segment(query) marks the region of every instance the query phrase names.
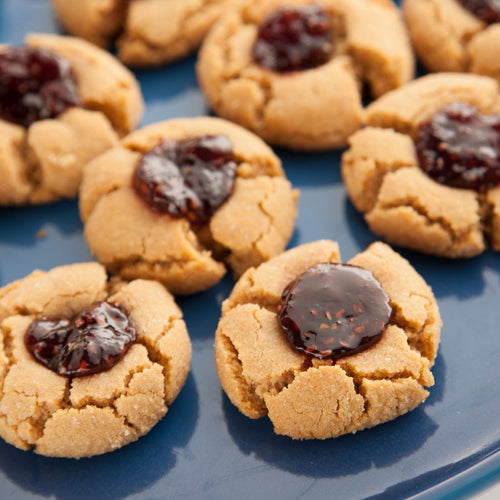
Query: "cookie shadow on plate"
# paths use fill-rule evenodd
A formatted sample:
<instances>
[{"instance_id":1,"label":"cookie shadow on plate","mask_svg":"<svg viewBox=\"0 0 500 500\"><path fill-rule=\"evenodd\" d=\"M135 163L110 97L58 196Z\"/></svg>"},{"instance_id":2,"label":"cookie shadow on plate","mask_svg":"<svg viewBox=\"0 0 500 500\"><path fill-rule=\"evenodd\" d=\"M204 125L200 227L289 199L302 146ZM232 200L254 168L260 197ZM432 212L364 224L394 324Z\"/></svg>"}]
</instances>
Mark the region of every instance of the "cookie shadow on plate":
<instances>
[{"instance_id":1,"label":"cookie shadow on plate","mask_svg":"<svg viewBox=\"0 0 500 500\"><path fill-rule=\"evenodd\" d=\"M80 234L83 228L79 215L78 206L76 202L71 200L66 200L48 204L17 207L0 207L0 243L19 244L17 245L29 246L38 240L42 239L46 236L47 226L52 225L56 226L59 232L64 235L69 235Z\"/></svg>"},{"instance_id":2,"label":"cookie shadow on plate","mask_svg":"<svg viewBox=\"0 0 500 500\"><path fill-rule=\"evenodd\" d=\"M281 160L287 176L296 187L312 187L316 186L321 187L332 184L341 184L340 163L341 151L314 152L316 153L308 152L293 151L280 148L273 148L274 151Z\"/></svg>"},{"instance_id":3,"label":"cookie shadow on plate","mask_svg":"<svg viewBox=\"0 0 500 500\"><path fill-rule=\"evenodd\" d=\"M230 270L228 270L222 280L217 284L208 290L190 295L182 295L176 296L176 302L182 311L196 311L196 315L185 314L184 319L186 323L191 340L195 342L199 340L209 339L213 341L213 336L218 324L222 302L228 297L235 283Z\"/></svg>"},{"instance_id":4,"label":"cookie shadow on plate","mask_svg":"<svg viewBox=\"0 0 500 500\"><path fill-rule=\"evenodd\" d=\"M298 475L315 478L332 478L355 475L373 468L381 468L388 467L419 450L438 428L436 422L425 413L425 404L411 412L392 421L357 433L324 440L296 440L274 434L271 422L266 418L251 420L240 413L224 394L223 399L223 414L230 436L243 454L252 456L279 469Z\"/></svg>"},{"instance_id":5,"label":"cookie shadow on plate","mask_svg":"<svg viewBox=\"0 0 500 500\"><path fill-rule=\"evenodd\" d=\"M208 105L198 85L195 70L195 56L191 56L173 63L165 67L135 70L135 74L139 81L147 104L143 123L146 124L180 116L189 117L201 116L209 114Z\"/></svg>"},{"instance_id":6,"label":"cookie shadow on plate","mask_svg":"<svg viewBox=\"0 0 500 500\"><path fill-rule=\"evenodd\" d=\"M147 435L115 452L95 457L76 460L44 457L30 452L21 451L1 441L0 446L0 470L21 489L35 494L60 500L87 500L91 498L105 498L109 500L117 500L150 488L175 467L179 450L186 446L194 432L199 412L199 399L194 378L190 373L184 387L164 418Z\"/></svg>"}]
</instances>

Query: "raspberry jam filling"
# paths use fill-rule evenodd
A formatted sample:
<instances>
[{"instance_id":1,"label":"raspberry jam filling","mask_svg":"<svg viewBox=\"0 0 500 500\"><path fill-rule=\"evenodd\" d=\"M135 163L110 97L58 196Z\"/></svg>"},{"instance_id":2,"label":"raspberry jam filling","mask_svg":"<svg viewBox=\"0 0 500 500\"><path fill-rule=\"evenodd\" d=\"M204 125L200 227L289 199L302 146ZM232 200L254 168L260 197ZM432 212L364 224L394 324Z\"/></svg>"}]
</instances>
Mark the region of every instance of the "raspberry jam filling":
<instances>
[{"instance_id":1,"label":"raspberry jam filling","mask_svg":"<svg viewBox=\"0 0 500 500\"><path fill-rule=\"evenodd\" d=\"M325 358L336 359L363 351L380 340L391 316L392 311L389 298L371 272L355 266L341 264L321 263L311 267L303 274L284 289L281 303L278 309L278 322L285 331L292 346L297 350L321 359Z\"/></svg>"},{"instance_id":2,"label":"raspberry jam filling","mask_svg":"<svg viewBox=\"0 0 500 500\"><path fill-rule=\"evenodd\" d=\"M69 108L81 105L76 82L69 61L45 49L21 47L11 48L4 52L0 53L0 118L7 121L26 127L39 120L57 117Z\"/></svg>"},{"instance_id":3,"label":"raspberry jam filling","mask_svg":"<svg viewBox=\"0 0 500 500\"><path fill-rule=\"evenodd\" d=\"M88 375L108 370L112 367L122 358L137 335L137 331L131 321L125 308L117 303L97 302L74 318L42 318L31 323L25 335L25 344L36 360L58 374L67 377L76 377Z\"/></svg>"},{"instance_id":4,"label":"raspberry jam filling","mask_svg":"<svg viewBox=\"0 0 500 500\"><path fill-rule=\"evenodd\" d=\"M500 114L490 115L481 115L474 106L461 102L454 102L437 113L428 121L421 124L418 129L416 144L417 155L421 166L425 173L437 182L456 188L471 189L482 193L500 183L500 160L499 156L500 126Z\"/></svg>"},{"instance_id":5,"label":"raspberry jam filling","mask_svg":"<svg viewBox=\"0 0 500 500\"><path fill-rule=\"evenodd\" d=\"M252 50L253 59L262 67L278 72L288 72L299 71L314 68L327 62L331 57L333 50L331 38L331 25L329 15L318 5L310 5L300 8L282 8L269 17L259 28L257 39Z\"/></svg>"},{"instance_id":6,"label":"raspberry jam filling","mask_svg":"<svg viewBox=\"0 0 500 500\"><path fill-rule=\"evenodd\" d=\"M208 136L176 142L165 140L153 149L143 155L134 173L132 184L136 192L154 211L166 213L175 218L186 218L194 224L204 225L233 192L237 166L233 155L231 142L224 134L216 136Z\"/></svg>"},{"instance_id":7,"label":"raspberry jam filling","mask_svg":"<svg viewBox=\"0 0 500 500\"><path fill-rule=\"evenodd\" d=\"M463 7L481 20L487 24L495 23L496 22L500 22L500 0L457 0Z\"/></svg>"}]
</instances>

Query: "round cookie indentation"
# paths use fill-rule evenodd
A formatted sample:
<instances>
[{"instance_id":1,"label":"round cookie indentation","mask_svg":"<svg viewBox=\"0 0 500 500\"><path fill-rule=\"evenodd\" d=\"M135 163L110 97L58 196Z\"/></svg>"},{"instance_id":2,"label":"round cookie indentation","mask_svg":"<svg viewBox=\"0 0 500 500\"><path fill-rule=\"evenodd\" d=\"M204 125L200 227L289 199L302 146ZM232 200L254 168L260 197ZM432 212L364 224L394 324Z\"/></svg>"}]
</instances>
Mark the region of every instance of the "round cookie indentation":
<instances>
[{"instance_id":1,"label":"round cookie indentation","mask_svg":"<svg viewBox=\"0 0 500 500\"><path fill-rule=\"evenodd\" d=\"M432 116L430 120L419 125L416 143L416 148L420 166L427 175L439 183L458 188L471 189L480 192L484 192L500 184L500 115L481 115L474 106L457 101L447 106Z\"/></svg>"},{"instance_id":2,"label":"round cookie indentation","mask_svg":"<svg viewBox=\"0 0 500 500\"><path fill-rule=\"evenodd\" d=\"M297 350L321 359L336 359L363 351L379 341L391 315L391 309L389 305L389 298L371 272L354 266L326 263L319 263L309 269L284 289L279 310L278 320L281 326L286 332L291 345Z\"/></svg>"},{"instance_id":3,"label":"round cookie indentation","mask_svg":"<svg viewBox=\"0 0 500 500\"><path fill-rule=\"evenodd\" d=\"M31 323L25 335L25 344L36 360L59 375L68 377L85 376L107 370L114 366L121 359L137 336L136 328L130 321L128 312L119 303L96 302L72 319L64 318L42 318Z\"/></svg>"},{"instance_id":4,"label":"round cookie indentation","mask_svg":"<svg viewBox=\"0 0 500 500\"><path fill-rule=\"evenodd\" d=\"M206 136L179 142L164 140L157 146L143 155L134 171L133 186L137 194L155 211L168 214L175 218L185 217L194 224L201 225L207 223L218 208L224 203L234 190L234 182L236 174L236 163L233 158L231 142L225 135Z\"/></svg>"},{"instance_id":5,"label":"round cookie indentation","mask_svg":"<svg viewBox=\"0 0 500 500\"><path fill-rule=\"evenodd\" d=\"M312 266L321 263L339 264L338 245L330 241L319 241L294 248L246 272L237 283L229 297L224 301L215 339L216 368L223 388L233 404L245 415L251 418L266 416L272 421L275 432L297 439L323 439L357 431L388 421L413 409L425 400L428 394L425 388L433 385L434 381L430 369L436 357L440 334L441 322L437 304L430 288L408 262L384 244L376 243L350 260L348 264L371 271L389 297L393 313L379 342L364 351L335 360L313 358L292 348L277 321L277 310L283 288Z\"/></svg>"},{"instance_id":6,"label":"round cookie indentation","mask_svg":"<svg viewBox=\"0 0 500 500\"><path fill-rule=\"evenodd\" d=\"M36 121L51 118L55 118L71 107L80 106L80 100L75 79L68 61L46 50L26 47L14 47L0 53L0 116L3 120L27 127Z\"/></svg>"},{"instance_id":7,"label":"round cookie indentation","mask_svg":"<svg viewBox=\"0 0 500 500\"><path fill-rule=\"evenodd\" d=\"M282 8L266 19L259 29L256 40L252 49L252 55L258 65L273 71L282 72L301 71L319 66L327 62L331 55L332 48L330 33L330 20L326 12L318 5L312 5L299 9Z\"/></svg>"}]
</instances>

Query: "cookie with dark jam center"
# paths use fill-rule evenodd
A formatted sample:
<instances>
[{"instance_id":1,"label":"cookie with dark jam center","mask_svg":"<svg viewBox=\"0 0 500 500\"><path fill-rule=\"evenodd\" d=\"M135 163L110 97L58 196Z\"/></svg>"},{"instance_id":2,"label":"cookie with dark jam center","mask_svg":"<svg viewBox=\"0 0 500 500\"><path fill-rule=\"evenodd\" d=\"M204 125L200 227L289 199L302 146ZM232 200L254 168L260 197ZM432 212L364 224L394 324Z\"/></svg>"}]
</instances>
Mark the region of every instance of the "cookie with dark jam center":
<instances>
[{"instance_id":1,"label":"cookie with dark jam center","mask_svg":"<svg viewBox=\"0 0 500 500\"><path fill-rule=\"evenodd\" d=\"M115 365L124 355L137 336L137 332L124 307L120 305L106 302L97 302L74 318L42 318L31 323L25 335L25 344L36 360L58 374L67 377L78 377L101 372L109 369Z\"/></svg>"},{"instance_id":2,"label":"cookie with dark jam center","mask_svg":"<svg viewBox=\"0 0 500 500\"><path fill-rule=\"evenodd\" d=\"M419 126L416 142L417 155L422 169L429 176L437 182L456 188L471 189L479 192L483 192L498 185L500 181L500 114L484 115L480 114L474 106L461 102L454 102L441 110L430 119Z\"/></svg>"},{"instance_id":3,"label":"cookie with dark jam center","mask_svg":"<svg viewBox=\"0 0 500 500\"><path fill-rule=\"evenodd\" d=\"M133 186L136 192L154 211L166 213L175 218L186 218L194 224L204 225L233 192L237 166L233 155L231 142L225 135L217 135L185 140L177 142L165 140L142 157L134 173Z\"/></svg>"},{"instance_id":4,"label":"cookie with dark jam center","mask_svg":"<svg viewBox=\"0 0 500 500\"><path fill-rule=\"evenodd\" d=\"M313 266L285 288L279 308L278 321L287 334L291 344L295 349L315 357L336 359L362 351L379 341L389 321L392 311L389 298L371 272L352 265L321 263Z\"/></svg>"},{"instance_id":5,"label":"cookie with dark jam center","mask_svg":"<svg viewBox=\"0 0 500 500\"><path fill-rule=\"evenodd\" d=\"M318 5L314 4L300 8L283 8L274 13L260 26L255 44L252 50L252 54L258 65L276 72L286 72L299 71L314 68L325 63L332 57L333 47L331 39L331 24L328 14Z\"/></svg>"},{"instance_id":6,"label":"cookie with dark jam center","mask_svg":"<svg viewBox=\"0 0 500 500\"><path fill-rule=\"evenodd\" d=\"M70 63L65 59L46 49L25 47L9 48L4 52L0 53L0 118L7 121L26 127L39 120L55 118L71 107L81 106L77 85Z\"/></svg>"},{"instance_id":7,"label":"cookie with dark jam center","mask_svg":"<svg viewBox=\"0 0 500 500\"><path fill-rule=\"evenodd\" d=\"M484 22L488 24L500 22L500 0L457 0L463 7Z\"/></svg>"}]
</instances>

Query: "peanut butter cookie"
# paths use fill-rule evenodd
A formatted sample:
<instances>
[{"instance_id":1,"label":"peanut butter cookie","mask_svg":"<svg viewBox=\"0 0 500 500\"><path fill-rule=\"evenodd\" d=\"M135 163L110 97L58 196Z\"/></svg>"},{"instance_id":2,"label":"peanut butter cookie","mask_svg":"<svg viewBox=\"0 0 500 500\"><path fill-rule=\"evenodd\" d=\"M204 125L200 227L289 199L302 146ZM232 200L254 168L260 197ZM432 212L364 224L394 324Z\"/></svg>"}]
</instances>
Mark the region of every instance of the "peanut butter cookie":
<instances>
[{"instance_id":1,"label":"peanut butter cookie","mask_svg":"<svg viewBox=\"0 0 500 500\"><path fill-rule=\"evenodd\" d=\"M200 84L211 106L217 114L242 125L256 133L270 143L298 150L323 150L345 146L347 137L360 127L363 121L361 94L363 83L367 84L374 96L378 96L412 79L414 62L406 31L398 9L390 0L257 0L246 1L238 8L225 13L214 26L203 43L197 67Z\"/></svg>"},{"instance_id":2,"label":"peanut butter cookie","mask_svg":"<svg viewBox=\"0 0 500 500\"><path fill-rule=\"evenodd\" d=\"M275 432L297 439L324 439L358 431L393 419L415 408L426 399L428 392L425 388L435 384L431 371L438 349L441 321L437 305L431 290L408 262L383 243L375 243L344 265L340 264L338 244L324 240L296 247L245 273L237 283L228 299L224 301L215 341L216 366L223 388L234 405L247 417L258 418L267 415L274 425Z\"/></svg>"},{"instance_id":3,"label":"peanut butter cookie","mask_svg":"<svg viewBox=\"0 0 500 500\"><path fill-rule=\"evenodd\" d=\"M75 198L79 187L82 166L96 156L119 143L119 135L130 131L136 127L142 115L143 101L136 78L113 56L85 41L75 38L44 34L27 35L24 47L3 46L0 50L0 165L0 205L20 205L51 202L63 198Z\"/></svg>"},{"instance_id":4,"label":"peanut butter cookie","mask_svg":"<svg viewBox=\"0 0 500 500\"><path fill-rule=\"evenodd\" d=\"M497 1L483 0L403 0L403 10L413 44L419 58L428 70L435 71L469 72L493 77L500 81L500 63L497 56L500 45L500 5Z\"/></svg>"},{"instance_id":5,"label":"peanut butter cookie","mask_svg":"<svg viewBox=\"0 0 500 500\"><path fill-rule=\"evenodd\" d=\"M138 1L122 0L81 0L76 3L71 0L52 0L52 6L65 30L69 33L86 39L102 47L110 47L117 37L117 53L119 58L129 66L156 66L181 58L197 49L208 30L221 13L239 0L142 0Z\"/></svg>"},{"instance_id":6,"label":"peanut butter cookie","mask_svg":"<svg viewBox=\"0 0 500 500\"><path fill-rule=\"evenodd\" d=\"M41 455L76 458L101 454L115 450L137 439L146 433L163 417L183 386L189 370L191 354L191 345L181 311L165 288L157 282L138 280L128 283L107 283L105 268L96 262L57 267L48 272L36 271L24 278L0 289L0 375L2 390L0 394L0 435L8 442L21 449L32 449Z\"/></svg>"},{"instance_id":7,"label":"peanut butter cookie","mask_svg":"<svg viewBox=\"0 0 500 500\"><path fill-rule=\"evenodd\" d=\"M499 150L500 96L497 82L487 77L464 74L442 73L424 77L384 96L367 108L367 128L355 133L349 140L350 147L342 157L342 176L350 198L357 209L363 213L370 228L391 243L431 254L448 257L471 257L484 251L488 238L495 250L500 250L500 175Z\"/></svg>"},{"instance_id":8,"label":"peanut butter cookie","mask_svg":"<svg viewBox=\"0 0 500 500\"><path fill-rule=\"evenodd\" d=\"M224 261L239 275L250 266L257 265L282 251L291 237L296 217L297 192L285 177L279 160L265 143L241 127L217 118L202 117L190 119L181 119L150 125L127 136L120 145L86 165L80 195L80 211L86 240L93 254L112 272L126 279L147 278L160 280L174 293L186 294L206 289L218 282L225 273Z\"/></svg>"}]
</instances>

